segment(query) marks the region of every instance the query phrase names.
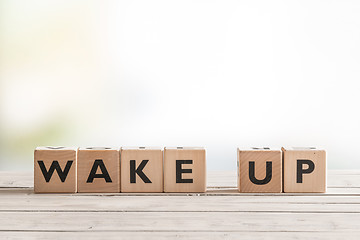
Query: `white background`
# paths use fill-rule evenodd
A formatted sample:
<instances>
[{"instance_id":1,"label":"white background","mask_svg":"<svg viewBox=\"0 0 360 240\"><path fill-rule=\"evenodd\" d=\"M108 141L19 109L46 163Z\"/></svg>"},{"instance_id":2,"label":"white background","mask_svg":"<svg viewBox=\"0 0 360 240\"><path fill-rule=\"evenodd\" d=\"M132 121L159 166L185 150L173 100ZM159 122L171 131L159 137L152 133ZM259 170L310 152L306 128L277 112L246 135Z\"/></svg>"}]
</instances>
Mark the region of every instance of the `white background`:
<instances>
[{"instance_id":1,"label":"white background","mask_svg":"<svg viewBox=\"0 0 360 240\"><path fill-rule=\"evenodd\" d=\"M236 170L236 146L313 146L326 148L328 155L328 167L343 169L360 168L360 153L359 149L360 119L358 104L360 100L360 2L343 0L331 1L310 0L294 1L254 1L194 0L170 1L141 1L1 1L0 9L0 129L2 133L0 139L0 169L32 169L33 148L40 145L66 145L85 146L89 145L140 146L206 146L209 170Z\"/></svg>"}]
</instances>

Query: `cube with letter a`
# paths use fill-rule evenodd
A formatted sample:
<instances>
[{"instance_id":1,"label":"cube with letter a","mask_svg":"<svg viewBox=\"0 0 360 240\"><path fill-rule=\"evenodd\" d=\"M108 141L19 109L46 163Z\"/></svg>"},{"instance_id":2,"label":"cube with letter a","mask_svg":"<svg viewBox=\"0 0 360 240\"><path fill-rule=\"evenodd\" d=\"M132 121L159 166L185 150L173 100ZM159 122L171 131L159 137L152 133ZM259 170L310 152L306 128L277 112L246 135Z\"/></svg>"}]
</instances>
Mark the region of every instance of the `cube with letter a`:
<instances>
[{"instance_id":1,"label":"cube with letter a","mask_svg":"<svg viewBox=\"0 0 360 240\"><path fill-rule=\"evenodd\" d=\"M34 152L34 191L37 193L75 193L77 190L76 180L77 178L76 174L77 156L77 148L73 147L37 147Z\"/></svg>"},{"instance_id":2,"label":"cube with letter a","mask_svg":"<svg viewBox=\"0 0 360 240\"><path fill-rule=\"evenodd\" d=\"M267 147L261 148L257 148L244 148L238 149L238 188L240 192L247 193L262 193L260 192L278 193L282 192L282 153L280 149L271 149Z\"/></svg>"},{"instance_id":3,"label":"cube with letter a","mask_svg":"<svg viewBox=\"0 0 360 240\"><path fill-rule=\"evenodd\" d=\"M77 181L78 187L78 192L85 192L89 193L102 192L106 193L107 192L120 192L120 152L118 148L104 147L88 147L86 148L79 148L78 155Z\"/></svg>"},{"instance_id":4,"label":"cube with letter a","mask_svg":"<svg viewBox=\"0 0 360 240\"><path fill-rule=\"evenodd\" d=\"M204 148L188 147L168 147L164 149L164 192L206 192L206 154Z\"/></svg>"},{"instance_id":5,"label":"cube with letter a","mask_svg":"<svg viewBox=\"0 0 360 240\"><path fill-rule=\"evenodd\" d=\"M135 148L127 147L121 149L121 192L163 192L163 152L162 148L146 147L139 147Z\"/></svg>"},{"instance_id":6,"label":"cube with letter a","mask_svg":"<svg viewBox=\"0 0 360 240\"><path fill-rule=\"evenodd\" d=\"M291 193L300 193L315 192L322 193L326 191L326 151L312 147L283 147L282 150L283 150L284 184L284 192Z\"/></svg>"}]
</instances>

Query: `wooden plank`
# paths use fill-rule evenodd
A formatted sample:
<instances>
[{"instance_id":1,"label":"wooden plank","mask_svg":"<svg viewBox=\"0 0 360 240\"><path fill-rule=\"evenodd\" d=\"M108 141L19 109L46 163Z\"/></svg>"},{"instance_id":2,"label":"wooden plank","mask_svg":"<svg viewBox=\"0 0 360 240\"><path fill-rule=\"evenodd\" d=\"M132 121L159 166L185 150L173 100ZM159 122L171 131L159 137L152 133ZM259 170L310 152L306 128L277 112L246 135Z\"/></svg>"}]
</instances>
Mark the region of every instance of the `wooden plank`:
<instances>
[{"instance_id":1,"label":"wooden plank","mask_svg":"<svg viewBox=\"0 0 360 240\"><path fill-rule=\"evenodd\" d=\"M93 196L99 195L110 196L114 195L119 196L236 196L240 197L245 196L360 196L360 188L328 188L326 193L239 193L237 188L233 187L229 188L225 187L209 187L205 193L109 193L76 193L76 195L89 195ZM7 194L17 195L19 193L34 194L33 188L0 188L0 194ZM39 196L50 195L56 195L54 194L39 194ZM65 194L71 196L73 194Z\"/></svg>"},{"instance_id":2,"label":"wooden plank","mask_svg":"<svg viewBox=\"0 0 360 240\"><path fill-rule=\"evenodd\" d=\"M104 193L92 194L33 194L33 173L0 173L0 239L62 239L67 238L74 239L78 238L95 239L116 239L120 237L134 239L164 239L172 238L189 239L217 238L236 239L242 238L251 239L297 239L301 238L322 239L360 239L360 171L329 171L328 178L331 184L326 194L241 194L236 191L236 185L230 185L236 182L236 172L209 172L208 182L214 185L208 188L208 192L204 194L125 194L121 193L109 194Z\"/></svg>"},{"instance_id":3,"label":"wooden plank","mask_svg":"<svg viewBox=\"0 0 360 240\"><path fill-rule=\"evenodd\" d=\"M328 183L328 189L333 188L360 188L360 170L347 170L349 171L341 170L329 170L327 179ZM0 188L24 188L33 187L33 172L0 172ZM237 175L236 171L209 171L207 181L208 188L215 187L227 187L236 188Z\"/></svg>"},{"instance_id":4,"label":"wooden plank","mask_svg":"<svg viewBox=\"0 0 360 240\"><path fill-rule=\"evenodd\" d=\"M33 187L34 185L34 177L33 172L0 172L0 188L20 188Z\"/></svg>"},{"instance_id":5,"label":"wooden plank","mask_svg":"<svg viewBox=\"0 0 360 240\"><path fill-rule=\"evenodd\" d=\"M329 169L328 171L328 175L358 175L360 174L360 170L358 169Z\"/></svg>"},{"instance_id":6,"label":"wooden plank","mask_svg":"<svg viewBox=\"0 0 360 240\"><path fill-rule=\"evenodd\" d=\"M37 231L41 230L54 231L161 231L171 231L228 232L240 232L244 231L259 232L290 232L305 231L309 232L340 231L352 231L360 233L360 214L356 213L319 213L315 214L305 213L266 213L224 212L153 212L149 213L145 212L79 212L75 214L66 212L2 212L0 215L0 231Z\"/></svg>"},{"instance_id":7,"label":"wooden plank","mask_svg":"<svg viewBox=\"0 0 360 240\"><path fill-rule=\"evenodd\" d=\"M180 194L174 195L164 194L150 195L145 193L143 194L133 193L135 194L123 193L112 194L108 193L99 193L95 194L89 193L67 194L34 194L31 188L19 189L13 189L7 188L5 189L0 189L0 194L1 196L0 201L4 200L11 201L18 201L18 199L26 199L23 201L38 200L42 200L46 201L59 200L66 201L70 199L74 199L74 201L83 201L87 199L96 199L93 201L97 201L111 199L137 199L133 197L135 196L143 200L148 198L151 199L165 199L168 201L179 199L208 199L203 195L196 194L192 195ZM357 203L360 201L359 194L321 194L317 195L311 194L285 194L287 193L279 194L257 194L259 195L251 194L239 193L234 189L235 194L213 195L211 196L221 199L233 199L239 202L248 203L260 202L262 203L275 202L310 203Z\"/></svg>"},{"instance_id":8,"label":"wooden plank","mask_svg":"<svg viewBox=\"0 0 360 240\"><path fill-rule=\"evenodd\" d=\"M257 199L263 199L266 201L269 199L276 199L275 202L278 202L281 198L285 201L291 198L298 199L302 199L298 201L302 201L305 199L317 199L320 201L337 197L337 199L348 199L351 197L355 199L359 198L360 194L348 194L350 193L342 194L294 194L280 193L276 194L272 193L257 194L251 193L240 193L235 190L237 189L225 190L220 189L219 192L222 192L224 194L217 195L210 192L203 194L179 194L157 193L152 194L146 193L84 193L68 194L64 193L60 194L35 194L31 188L6 188L4 189L0 189L0 193L1 199L9 198L14 200L19 198L48 199L55 199L63 197L68 198L99 197L105 198L106 197L117 197L122 198L126 196L129 197L139 196L144 197L148 196L149 197L155 196L158 197L174 197L178 196L187 197L187 196L194 197L214 196L223 197L236 197L245 201L257 201Z\"/></svg>"},{"instance_id":9,"label":"wooden plank","mask_svg":"<svg viewBox=\"0 0 360 240\"><path fill-rule=\"evenodd\" d=\"M254 232L245 231L241 232L180 232L176 231L170 232L154 232L152 231L142 232L65 232L57 231L59 232L39 231L26 231L14 232L4 231L0 233L0 239L9 239L7 240L18 239L40 240L49 239L55 240L74 239L85 239L89 240L102 239L112 240L125 239L139 240L140 239L157 240L180 239L192 239L196 240L201 239L224 239L233 240L244 239L261 240L266 239L270 240L307 239L317 240L324 239L337 239L341 240L345 239L350 240L354 239L359 239L359 233L357 232L338 231L334 232Z\"/></svg>"},{"instance_id":10,"label":"wooden plank","mask_svg":"<svg viewBox=\"0 0 360 240\"><path fill-rule=\"evenodd\" d=\"M360 196L340 196L336 195L326 196L309 196L275 195L266 195L262 196L246 195L237 194L233 196L212 196L211 198L203 196L151 196L145 195L136 197L122 194L114 195L106 194L100 195L77 194L73 195L69 194L33 194L28 188L22 191L17 190L0 190L0 211L100 211L116 211L120 212L125 211L143 211L147 212L160 211L220 211L269 212L273 211L280 212L360 212Z\"/></svg>"},{"instance_id":11,"label":"wooden plank","mask_svg":"<svg viewBox=\"0 0 360 240\"><path fill-rule=\"evenodd\" d=\"M330 200L332 199L320 200L309 199L306 201L299 201L295 199L268 198L266 202L261 196L259 200L252 201L248 198L246 202L244 199L231 197L186 197L188 196L160 197L155 196L149 197L130 197L126 196L122 197L102 197L86 196L78 198L62 196L51 198L19 198L15 200L10 198L0 198L0 212L97 212L280 212L325 213L360 213L360 198L353 198L349 201L342 199ZM279 199L279 202L274 201ZM335 202L338 200L342 202Z\"/></svg>"}]
</instances>

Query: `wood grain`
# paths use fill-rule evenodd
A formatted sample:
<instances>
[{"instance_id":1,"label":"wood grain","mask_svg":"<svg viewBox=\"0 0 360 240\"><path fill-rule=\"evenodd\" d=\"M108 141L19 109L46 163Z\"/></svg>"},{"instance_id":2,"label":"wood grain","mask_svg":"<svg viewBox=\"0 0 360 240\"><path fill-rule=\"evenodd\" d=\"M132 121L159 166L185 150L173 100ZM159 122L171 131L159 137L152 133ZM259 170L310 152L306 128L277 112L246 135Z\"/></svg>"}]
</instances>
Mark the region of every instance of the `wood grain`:
<instances>
[{"instance_id":1,"label":"wood grain","mask_svg":"<svg viewBox=\"0 0 360 240\"><path fill-rule=\"evenodd\" d=\"M73 195L69 196L63 195L46 195L43 198L32 195L18 195L13 197L9 194L2 194L0 201L0 212L50 212L54 211L61 212L297 212L320 213L327 212L360 213L360 201L359 197L328 197L326 198L322 197L282 196L277 197L271 196L243 196L239 197L229 196L138 196L126 196L122 195L114 196L83 196Z\"/></svg>"},{"instance_id":2,"label":"wood grain","mask_svg":"<svg viewBox=\"0 0 360 240\"><path fill-rule=\"evenodd\" d=\"M163 178L163 150L160 148L150 148L143 147L139 148L121 148L121 192L163 192L164 187ZM140 176L137 173L134 184L130 182L130 161L135 161L136 165L135 165L137 169L143 160L147 161L142 171L147 178L151 182L146 182L142 180Z\"/></svg>"},{"instance_id":3,"label":"wood grain","mask_svg":"<svg viewBox=\"0 0 360 240\"><path fill-rule=\"evenodd\" d=\"M21 231L17 232L5 231L0 231L0 239L33 239L37 240L50 239L56 240L73 239L83 239L92 240L97 239L118 240L119 238L136 240L141 239L157 240L180 239L192 239L196 240L201 239L223 239L234 240L243 239L262 240L266 239L271 240L306 239L318 240L329 239L337 239L341 240L345 239L352 240L356 240L360 237L357 231L356 233L345 231L305 232L291 232L287 231L283 232L253 232L246 231L232 232L228 231L222 232L221 231L217 232L211 231L204 232L196 231L198 232L190 231L186 232L182 231L170 231L166 232L146 231L108 231L96 232L89 230L88 232L78 231L69 232L65 231L61 231L53 232L44 230L42 231Z\"/></svg>"},{"instance_id":4,"label":"wood grain","mask_svg":"<svg viewBox=\"0 0 360 240\"><path fill-rule=\"evenodd\" d=\"M249 149L239 148L238 151L238 187L240 192L247 193L252 193L257 192L263 193L267 192L278 193L282 192L282 154L280 149L275 149L253 148ZM250 180L250 174L249 170L251 161L253 163L254 175L253 177L257 180L262 180L266 179L267 175L267 164L270 163L271 167L269 182L265 184L256 184Z\"/></svg>"},{"instance_id":5,"label":"wood grain","mask_svg":"<svg viewBox=\"0 0 360 240\"><path fill-rule=\"evenodd\" d=\"M85 148L80 148L78 151L77 182L78 188L78 192L120 192L120 156L119 149L107 147L89 147ZM98 178L93 178L91 182L88 182L89 177L91 171L94 166L96 170L95 173L98 174L105 174L109 176L108 180L102 177ZM103 171L99 165L95 165L95 161L100 161L104 167Z\"/></svg>"},{"instance_id":6,"label":"wood grain","mask_svg":"<svg viewBox=\"0 0 360 240\"><path fill-rule=\"evenodd\" d=\"M296 213L292 212L288 213L256 212L149 212L78 212L75 214L72 212L55 212L2 212L0 215L0 231L37 231L41 230L54 231L153 231L192 231L215 232L221 231L238 232L244 231L265 232L286 232L304 231L308 232L341 231L352 231L360 233L359 225L360 221L360 213Z\"/></svg>"},{"instance_id":7,"label":"wood grain","mask_svg":"<svg viewBox=\"0 0 360 240\"><path fill-rule=\"evenodd\" d=\"M191 148L193 147L185 148L180 147L170 148L168 147L164 149L164 192L182 192L186 193L197 192L201 193L206 191L206 154L204 148ZM181 169L186 169L192 172L190 173L182 173L181 176L182 179L188 179L192 181L191 183L178 183L176 173L177 175L176 162L179 161L183 161L183 160L193 162L190 164L183 164Z\"/></svg>"},{"instance_id":8,"label":"wood grain","mask_svg":"<svg viewBox=\"0 0 360 240\"><path fill-rule=\"evenodd\" d=\"M313 148L303 148L283 147L283 170L284 176L283 180L284 184L284 192L297 192L301 193L312 192L319 192L321 193L326 192L326 152L327 151ZM314 170L308 173L301 174L301 182L298 181L297 176L299 170L297 165L298 161L311 161L314 166ZM309 165L304 168L311 168Z\"/></svg>"},{"instance_id":9,"label":"wood grain","mask_svg":"<svg viewBox=\"0 0 360 240\"><path fill-rule=\"evenodd\" d=\"M34 191L38 193L57 193L62 192L69 193L73 193L77 191L76 178L77 180L76 160L77 162L77 148L63 147L37 147L34 152ZM44 164L45 169L42 169L46 172L51 173L51 166L56 163L57 163L61 170L58 169L53 171L51 177L47 183L45 176L41 168L40 162ZM68 171L65 175L64 179L61 179L57 170L66 172L66 166L69 164L70 167Z\"/></svg>"},{"instance_id":10,"label":"wood grain","mask_svg":"<svg viewBox=\"0 0 360 240\"><path fill-rule=\"evenodd\" d=\"M236 171L209 172L208 177L209 186L205 193L118 193L34 194L32 172L0 172L0 239L117 239L121 238L130 239L167 239L171 238L184 239L342 239L360 239L360 171L330 171L328 175L329 184L327 193L238 193L236 183Z\"/></svg>"}]
</instances>

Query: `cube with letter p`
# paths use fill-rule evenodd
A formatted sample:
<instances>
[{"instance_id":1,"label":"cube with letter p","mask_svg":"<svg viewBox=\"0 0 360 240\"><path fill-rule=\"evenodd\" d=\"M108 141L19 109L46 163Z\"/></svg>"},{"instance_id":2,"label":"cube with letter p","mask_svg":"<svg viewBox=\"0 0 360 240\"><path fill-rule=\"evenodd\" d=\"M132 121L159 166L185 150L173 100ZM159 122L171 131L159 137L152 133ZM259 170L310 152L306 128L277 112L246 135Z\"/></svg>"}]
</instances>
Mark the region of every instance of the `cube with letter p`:
<instances>
[{"instance_id":1,"label":"cube with letter p","mask_svg":"<svg viewBox=\"0 0 360 240\"><path fill-rule=\"evenodd\" d=\"M284 191L289 193L294 192L317 192L321 193L326 191L326 154L325 150L320 150L313 147L306 148L300 147L283 147L283 156L284 178Z\"/></svg>"}]
</instances>

